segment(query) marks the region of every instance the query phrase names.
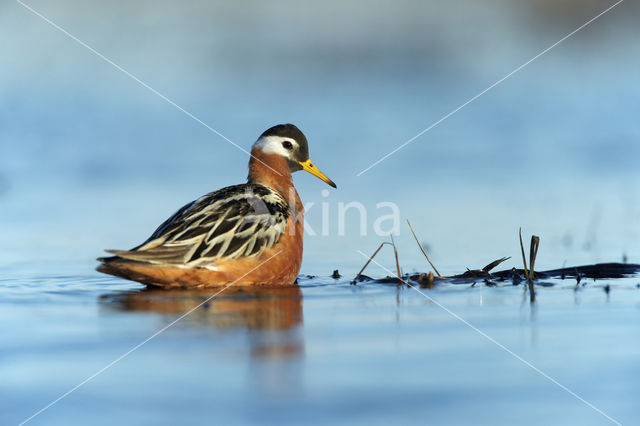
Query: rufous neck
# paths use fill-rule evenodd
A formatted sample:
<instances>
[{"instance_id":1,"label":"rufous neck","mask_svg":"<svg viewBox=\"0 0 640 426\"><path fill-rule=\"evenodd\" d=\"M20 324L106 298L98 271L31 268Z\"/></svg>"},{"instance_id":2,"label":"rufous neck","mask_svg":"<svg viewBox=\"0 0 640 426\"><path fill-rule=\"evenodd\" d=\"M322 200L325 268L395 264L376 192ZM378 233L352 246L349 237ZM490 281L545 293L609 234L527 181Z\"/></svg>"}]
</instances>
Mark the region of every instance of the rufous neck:
<instances>
[{"instance_id":1,"label":"rufous neck","mask_svg":"<svg viewBox=\"0 0 640 426\"><path fill-rule=\"evenodd\" d=\"M275 154L264 154L260 148L253 148L251 154L251 158L249 162L249 167L248 182L261 184L269 187L279 192L286 200L289 195L293 187L292 177L286 159L279 155Z\"/></svg>"}]
</instances>

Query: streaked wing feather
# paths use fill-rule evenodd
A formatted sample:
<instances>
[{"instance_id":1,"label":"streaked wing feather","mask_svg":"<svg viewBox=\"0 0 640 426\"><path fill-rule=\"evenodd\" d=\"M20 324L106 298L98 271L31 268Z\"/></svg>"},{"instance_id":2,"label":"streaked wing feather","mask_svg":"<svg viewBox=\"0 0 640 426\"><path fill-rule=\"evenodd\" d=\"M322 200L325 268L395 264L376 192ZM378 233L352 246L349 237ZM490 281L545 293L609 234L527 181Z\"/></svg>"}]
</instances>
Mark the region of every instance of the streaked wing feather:
<instances>
[{"instance_id":1,"label":"streaked wing feather","mask_svg":"<svg viewBox=\"0 0 640 426\"><path fill-rule=\"evenodd\" d=\"M184 206L159 226L149 239L139 246L129 251L107 251L122 258L152 263L197 266L208 264L219 258L236 258L244 256L255 256L262 250L273 246L284 232L289 214L289 209L285 200L275 191L265 186L257 184L245 184L230 187L208 194Z\"/></svg>"},{"instance_id":2,"label":"streaked wing feather","mask_svg":"<svg viewBox=\"0 0 640 426\"><path fill-rule=\"evenodd\" d=\"M181 263L180 260L184 258L185 247L173 246L158 246L142 251L132 250L128 251L112 250L106 250L107 252L123 258L137 261L167 264L174 264Z\"/></svg>"}]
</instances>

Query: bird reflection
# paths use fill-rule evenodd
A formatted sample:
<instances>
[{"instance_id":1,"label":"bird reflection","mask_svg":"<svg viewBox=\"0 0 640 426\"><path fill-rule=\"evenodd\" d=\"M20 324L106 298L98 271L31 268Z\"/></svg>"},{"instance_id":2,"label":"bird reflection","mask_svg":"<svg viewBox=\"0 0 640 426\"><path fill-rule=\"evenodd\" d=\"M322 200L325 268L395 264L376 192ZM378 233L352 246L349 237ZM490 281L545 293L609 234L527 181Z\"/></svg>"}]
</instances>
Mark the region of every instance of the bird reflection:
<instances>
[{"instance_id":1,"label":"bird reflection","mask_svg":"<svg viewBox=\"0 0 640 426\"><path fill-rule=\"evenodd\" d=\"M302 300L302 292L298 286L272 288L264 287L248 288L230 287L203 304L202 303L216 293L214 289L200 290L168 290L149 288L136 292L125 292L114 295L106 295L102 297L103 304L123 311L152 312L168 315L180 316L201 305L182 320L217 329L231 330L236 329L244 329L249 331L251 351L252 356L274 358L301 355L304 351L304 343L297 330L303 321Z\"/></svg>"}]
</instances>

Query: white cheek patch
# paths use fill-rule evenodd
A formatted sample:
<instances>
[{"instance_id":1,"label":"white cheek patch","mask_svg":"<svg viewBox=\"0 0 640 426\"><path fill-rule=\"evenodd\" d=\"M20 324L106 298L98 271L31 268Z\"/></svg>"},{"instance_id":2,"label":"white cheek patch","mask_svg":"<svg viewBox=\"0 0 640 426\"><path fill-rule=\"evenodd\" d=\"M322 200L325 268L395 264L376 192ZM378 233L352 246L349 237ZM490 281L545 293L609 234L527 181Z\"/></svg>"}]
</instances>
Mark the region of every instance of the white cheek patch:
<instances>
[{"instance_id":1,"label":"white cheek patch","mask_svg":"<svg viewBox=\"0 0 640 426\"><path fill-rule=\"evenodd\" d=\"M277 154L282 156L289 159L292 152L293 151L285 149L282 145L283 142L288 141L292 143L295 147L297 144L295 141L291 139L278 136L265 136L267 137L262 137L255 142L254 147L261 149L263 153L268 154Z\"/></svg>"}]
</instances>

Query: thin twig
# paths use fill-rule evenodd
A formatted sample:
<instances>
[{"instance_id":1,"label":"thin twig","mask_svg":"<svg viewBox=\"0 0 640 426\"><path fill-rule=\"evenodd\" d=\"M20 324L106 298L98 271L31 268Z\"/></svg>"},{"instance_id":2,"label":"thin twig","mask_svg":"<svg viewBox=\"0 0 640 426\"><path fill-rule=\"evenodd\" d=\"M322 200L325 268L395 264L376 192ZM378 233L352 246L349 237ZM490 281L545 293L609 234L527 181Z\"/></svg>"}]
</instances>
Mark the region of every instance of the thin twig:
<instances>
[{"instance_id":1,"label":"thin twig","mask_svg":"<svg viewBox=\"0 0 640 426\"><path fill-rule=\"evenodd\" d=\"M407 220L407 222L413 235L413 236L421 251L435 272L438 277L440 278L442 277L439 273L437 269L431 261L428 256L418 239L415 233L409 220Z\"/></svg>"},{"instance_id":2,"label":"thin twig","mask_svg":"<svg viewBox=\"0 0 640 426\"><path fill-rule=\"evenodd\" d=\"M519 231L519 235L521 250L524 267L525 278L529 277L528 276L528 272L526 258L523 244L522 237L522 230L520 227Z\"/></svg>"},{"instance_id":3,"label":"thin twig","mask_svg":"<svg viewBox=\"0 0 640 426\"><path fill-rule=\"evenodd\" d=\"M357 275L351 283L352 284L356 284L357 281L360 277L368 265L370 264L374 257L375 257L385 244L389 244L388 242L384 242L380 244L380 245L377 249L365 264Z\"/></svg>"},{"instance_id":4,"label":"thin twig","mask_svg":"<svg viewBox=\"0 0 640 426\"><path fill-rule=\"evenodd\" d=\"M399 264L398 254L394 239L393 238L393 234L390 234L392 246L393 246L394 253L397 271L397 274L399 282L401 283L403 282Z\"/></svg>"},{"instance_id":5,"label":"thin twig","mask_svg":"<svg viewBox=\"0 0 640 426\"><path fill-rule=\"evenodd\" d=\"M539 245L539 237L534 235L531 239L530 250L530 269L528 277L528 282L530 297L530 302L533 303L535 302L535 292L533 282L535 278L535 262Z\"/></svg>"},{"instance_id":6,"label":"thin twig","mask_svg":"<svg viewBox=\"0 0 640 426\"><path fill-rule=\"evenodd\" d=\"M534 267L538 250L540 238L539 237L535 235L531 237L530 256L530 269L529 273L530 277L533 281L534 277Z\"/></svg>"}]
</instances>

